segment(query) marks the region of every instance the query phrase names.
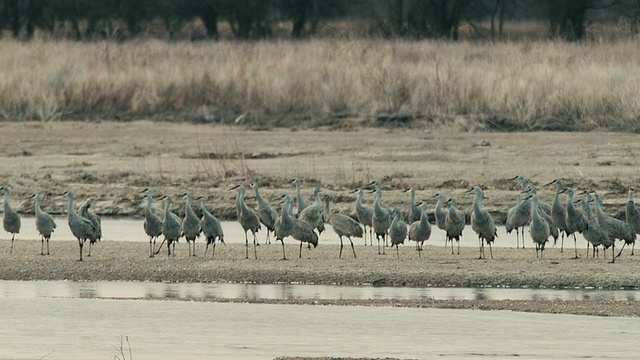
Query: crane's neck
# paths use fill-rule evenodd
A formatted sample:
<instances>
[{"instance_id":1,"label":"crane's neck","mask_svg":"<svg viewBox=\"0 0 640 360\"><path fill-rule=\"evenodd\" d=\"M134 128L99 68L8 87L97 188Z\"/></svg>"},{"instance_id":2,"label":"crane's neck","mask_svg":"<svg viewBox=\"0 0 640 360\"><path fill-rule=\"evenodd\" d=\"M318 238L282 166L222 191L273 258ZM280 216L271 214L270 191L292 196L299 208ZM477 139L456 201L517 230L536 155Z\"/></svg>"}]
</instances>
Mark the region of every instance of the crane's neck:
<instances>
[{"instance_id":1,"label":"crane's neck","mask_svg":"<svg viewBox=\"0 0 640 360\"><path fill-rule=\"evenodd\" d=\"M71 218L75 213L74 202L73 195L68 195L69 200L68 217Z\"/></svg>"},{"instance_id":2,"label":"crane's neck","mask_svg":"<svg viewBox=\"0 0 640 360\"><path fill-rule=\"evenodd\" d=\"M474 199L473 206L475 211L478 212L482 209L482 200L483 196L482 192L477 192L474 197Z\"/></svg>"},{"instance_id":3,"label":"crane's neck","mask_svg":"<svg viewBox=\"0 0 640 360\"><path fill-rule=\"evenodd\" d=\"M171 214L171 206L172 202L170 198L167 198L166 200L165 215L165 219L169 219L169 218Z\"/></svg>"},{"instance_id":4,"label":"crane's neck","mask_svg":"<svg viewBox=\"0 0 640 360\"><path fill-rule=\"evenodd\" d=\"M444 201L444 197L442 195L438 195L437 199L436 210L436 211L440 212L442 210L442 206Z\"/></svg>"},{"instance_id":5,"label":"crane's neck","mask_svg":"<svg viewBox=\"0 0 640 360\"><path fill-rule=\"evenodd\" d=\"M628 202L632 203L634 202L633 198L634 194L634 190L629 190Z\"/></svg>"},{"instance_id":6,"label":"crane's neck","mask_svg":"<svg viewBox=\"0 0 640 360\"><path fill-rule=\"evenodd\" d=\"M362 205L363 195L363 190L361 189L360 188L359 192L356 202L358 206L361 206Z\"/></svg>"},{"instance_id":7,"label":"crane's neck","mask_svg":"<svg viewBox=\"0 0 640 360\"><path fill-rule=\"evenodd\" d=\"M415 199L415 190L412 188L411 187L410 193L410 197L411 205L415 207L416 206Z\"/></svg>"}]
</instances>

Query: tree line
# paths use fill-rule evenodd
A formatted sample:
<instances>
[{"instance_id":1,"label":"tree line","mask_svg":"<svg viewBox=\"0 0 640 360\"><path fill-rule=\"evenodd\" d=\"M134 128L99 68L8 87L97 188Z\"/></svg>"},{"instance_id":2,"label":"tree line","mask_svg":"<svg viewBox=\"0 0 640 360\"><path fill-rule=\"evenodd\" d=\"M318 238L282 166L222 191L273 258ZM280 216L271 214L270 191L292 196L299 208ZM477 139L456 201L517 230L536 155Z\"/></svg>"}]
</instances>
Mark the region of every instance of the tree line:
<instances>
[{"instance_id":1,"label":"tree line","mask_svg":"<svg viewBox=\"0 0 640 360\"><path fill-rule=\"evenodd\" d=\"M151 28L169 38L175 38L186 25L198 19L204 30L200 37L216 39L221 38L221 23L232 37L238 39L258 39L276 37L276 29L285 28L286 36L293 38L315 37L323 24L337 20L352 22L360 35L394 38L421 39L428 38L458 40L462 26L470 27L476 36L497 40L504 36L504 24L508 21L538 21L546 23L548 37L571 41L583 40L588 26L595 21L626 21L632 34L637 33L640 16L640 0L102 0L98 1L80 0L1 0L0 15L0 30L20 39L31 39L37 31L80 40L114 37L119 39L136 38Z\"/></svg>"}]
</instances>

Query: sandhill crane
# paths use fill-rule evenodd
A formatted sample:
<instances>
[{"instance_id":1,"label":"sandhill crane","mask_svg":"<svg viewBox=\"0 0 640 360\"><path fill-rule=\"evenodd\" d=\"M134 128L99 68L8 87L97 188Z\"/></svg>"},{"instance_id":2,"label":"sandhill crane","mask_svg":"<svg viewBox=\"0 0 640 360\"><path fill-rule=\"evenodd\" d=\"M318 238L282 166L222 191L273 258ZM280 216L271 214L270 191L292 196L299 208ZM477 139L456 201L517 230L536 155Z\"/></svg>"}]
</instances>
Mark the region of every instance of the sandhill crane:
<instances>
[{"instance_id":1,"label":"sandhill crane","mask_svg":"<svg viewBox=\"0 0 640 360\"><path fill-rule=\"evenodd\" d=\"M301 193L301 181L299 178L295 178L290 182L295 185L296 189L296 199L297 209L296 216L299 216L303 209L304 209L308 206Z\"/></svg>"},{"instance_id":2,"label":"sandhill crane","mask_svg":"<svg viewBox=\"0 0 640 360\"><path fill-rule=\"evenodd\" d=\"M589 193L594 196L596 205L596 217L600 226L607 234L611 240L619 239L624 241L623 245L616 257L620 256L624 248L627 244L631 244L635 242L635 238L636 236L634 228L629 224L604 213L602 206L602 201L597 193L593 190Z\"/></svg>"},{"instance_id":3,"label":"sandhill crane","mask_svg":"<svg viewBox=\"0 0 640 360\"><path fill-rule=\"evenodd\" d=\"M410 192L410 206L408 219L408 223L411 224L415 222L420 220L421 215L421 211L419 207L417 205L415 199L415 190L414 188L410 188L405 190L405 192Z\"/></svg>"},{"instance_id":4,"label":"sandhill crane","mask_svg":"<svg viewBox=\"0 0 640 360\"><path fill-rule=\"evenodd\" d=\"M44 243L46 239L47 251L46 255L50 255L49 246L49 242L52 232L58 227L53 218L53 217L41 209L42 198L40 194L36 193L29 198L35 198L36 203L35 206L35 220L36 228L41 236L41 255L45 255L44 250Z\"/></svg>"},{"instance_id":5,"label":"sandhill crane","mask_svg":"<svg viewBox=\"0 0 640 360\"><path fill-rule=\"evenodd\" d=\"M251 183L250 187L254 189L258 205L257 213L259 217L261 222L265 227L267 231L267 236L264 243L270 244L270 232L275 232L275 223L278 215L274 208L266 201L259 191L259 185L256 183Z\"/></svg>"},{"instance_id":6,"label":"sandhill crane","mask_svg":"<svg viewBox=\"0 0 640 360\"><path fill-rule=\"evenodd\" d=\"M190 191L182 195L186 197L185 212L184 217L182 221L182 233L186 240L189 247L189 256L196 256L196 243L195 241L199 235L201 231L200 224L200 220L195 213L192 208L193 195ZM191 242L193 242L193 252L191 249Z\"/></svg>"},{"instance_id":7,"label":"sandhill crane","mask_svg":"<svg viewBox=\"0 0 640 360\"><path fill-rule=\"evenodd\" d=\"M420 259L423 248L423 243L430 238L431 234L431 226L428 220L427 211L427 203L423 201L419 204L418 208L420 212L420 218L418 221L414 221L410 226L408 234L408 240L416 242L416 249L418 252Z\"/></svg>"},{"instance_id":8,"label":"sandhill crane","mask_svg":"<svg viewBox=\"0 0 640 360\"><path fill-rule=\"evenodd\" d=\"M356 216L358 220L364 227L364 233L365 247L367 244L366 240L367 226L369 231L369 239L371 247L372 245L372 230L373 226L372 222L373 210L371 207L366 206L362 204L363 196L363 192L362 188L358 188L351 192L353 193L358 192L358 196L355 204L355 208Z\"/></svg>"},{"instance_id":9,"label":"sandhill crane","mask_svg":"<svg viewBox=\"0 0 640 360\"><path fill-rule=\"evenodd\" d=\"M507 234L510 234L514 229L516 230L517 248L519 248L520 231L522 235L523 250L525 248L524 235L524 227L530 224L531 218L531 202L527 200L528 194L524 193L528 187L530 182L529 180L521 176L517 176L509 180L518 180L521 182L523 195L523 200L514 206L508 211L505 226Z\"/></svg>"},{"instance_id":10,"label":"sandhill crane","mask_svg":"<svg viewBox=\"0 0 640 360\"><path fill-rule=\"evenodd\" d=\"M380 206L387 212L391 215L394 214L394 210L395 211L393 207L389 206L381 201L380 202ZM380 183L376 180L368 184L367 187L373 187L374 190L382 192Z\"/></svg>"},{"instance_id":11,"label":"sandhill crane","mask_svg":"<svg viewBox=\"0 0 640 360\"><path fill-rule=\"evenodd\" d=\"M465 213L457 209L457 202L455 198L450 198L447 202L450 206L445 221L445 225L447 234L447 238L451 240L451 254L453 254L453 240L457 240L457 254L460 254L459 250L460 248L459 242L466 223Z\"/></svg>"},{"instance_id":12,"label":"sandhill crane","mask_svg":"<svg viewBox=\"0 0 640 360\"><path fill-rule=\"evenodd\" d=\"M591 211L590 203L593 201L591 196L588 191L584 191L579 194L584 194L584 198L579 201L587 219L587 229L583 231L582 235L593 247L593 257L595 257L597 248L601 245L605 248L610 247L614 245L614 239L609 239L607 232L602 229ZM612 262L615 262L615 254L612 250ZM587 246L587 258L588 256L588 244Z\"/></svg>"},{"instance_id":13,"label":"sandhill crane","mask_svg":"<svg viewBox=\"0 0 640 360\"><path fill-rule=\"evenodd\" d=\"M340 246L339 258L341 258L343 247L343 243L342 236L346 237L349 239L353 252L354 258L357 258L354 246L351 238L354 237L358 238L363 236L363 230L359 223L350 217L346 215L338 213L331 213L330 206L330 197L326 195L325 199L324 220L331 225L335 233L339 236Z\"/></svg>"},{"instance_id":14,"label":"sandhill crane","mask_svg":"<svg viewBox=\"0 0 640 360\"><path fill-rule=\"evenodd\" d=\"M291 236L300 242L299 258L301 258L302 248L303 241L313 245L315 249L318 244L318 236L309 224L292 216L293 200L287 195L283 195L284 205L281 211L281 215L276 225L276 241L282 241L283 260L286 260L284 241L284 238Z\"/></svg>"},{"instance_id":15,"label":"sandhill crane","mask_svg":"<svg viewBox=\"0 0 640 360\"><path fill-rule=\"evenodd\" d=\"M162 218L157 215L156 208L153 207L153 199L152 190L148 188L143 190L144 196L147 202L144 211L145 221L144 219L143 227L145 232L149 238L150 253L149 257L155 257L155 247L157 238L162 234Z\"/></svg>"},{"instance_id":16,"label":"sandhill crane","mask_svg":"<svg viewBox=\"0 0 640 360\"><path fill-rule=\"evenodd\" d=\"M15 234L18 234L20 232L21 222L20 217L16 211L14 211L9 202L10 192L9 188L6 186L2 186L4 187L0 187L0 191L2 191L4 195L4 206L3 223L3 227L5 231L12 234L10 253L11 255L13 248L14 244Z\"/></svg>"},{"instance_id":17,"label":"sandhill crane","mask_svg":"<svg viewBox=\"0 0 640 360\"><path fill-rule=\"evenodd\" d=\"M90 220L80 216L75 211L73 194L71 191L67 191L61 195L65 196L69 199L68 218L68 222L71 232L78 239L80 257L79 257L78 261L83 261L83 245L86 240L95 241L99 235L94 225Z\"/></svg>"},{"instance_id":18,"label":"sandhill crane","mask_svg":"<svg viewBox=\"0 0 640 360\"><path fill-rule=\"evenodd\" d=\"M562 205L559 199L559 195L562 189L562 183L560 179L556 179L544 185L546 186L555 184L556 188L552 204L551 217L555 226L562 232L561 237L561 254L563 251L563 245L565 234L568 234L568 228L566 222L566 208L562 206ZM554 244L555 247L555 241Z\"/></svg>"},{"instance_id":19,"label":"sandhill crane","mask_svg":"<svg viewBox=\"0 0 640 360\"><path fill-rule=\"evenodd\" d=\"M585 230L588 225L586 220L583 215L579 210L575 208L573 200L574 194L572 187L567 187L560 192L562 193L567 192L568 198L566 208L566 214L565 223L567 227L567 237L573 235L574 241L575 254L574 259L578 259L577 246L577 242L575 234L577 232L581 233Z\"/></svg>"},{"instance_id":20,"label":"sandhill crane","mask_svg":"<svg viewBox=\"0 0 640 360\"><path fill-rule=\"evenodd\" d=\"M391 247L396 246L397 257L399 260L399 254L398 245L403 244L407 236L407 224L402 220L401 213L399 209L395 210L395 214L389 230L390 245Z\"/></svg>"},{"instance_id":21,"label":"sandhill crane","mask_svg":"<svg viewBox=\"0 0 640 360\"><path fill-rule=\"evenodd\" d=\"M245 193L245 187L239 184L228 190L237 190L236 204L240 206L240 213L238 217L238 220L244 230L245 236L245 241L246 259L248 259L248 237L247 232L251 231L253 235L254 253L255 260L257 257L257 240L256 236L261 226L259 217L254 210L249 208L244 201Z\"/></svg>"},{"instance_id":22,"label":"sandhill crane","mask_svg":"<svg viewBox=\"0 0 640 360\"><path fill-rule=\"evenodd\" d=\"M158 200L166 200L165 213L162 228L162 233L164 237L163 244L166 240L168 251L168 256L171 256L172 252L171 251L173 246L173 255L175 258L175 243L179 241L179 239L182 235L182 229L181 220L178 216L171 212L172 201L171 196L165 195ZM162 246L162 242L156 251L156 255L159 252Z\"/></svg>"},{"instance_id":23,"label":"sandhill crane","mask_svg":"<svg viewBox=\"0 0 640 360\"><path fill-rule=\"evenodd\" d=\"M222 227L220 221L212 214L206 209L205 198L202 196L200 196L196 199L200 201L202 213L202 217L200 221L200 226L205 238L206 244L205 253L204 257L206 258L208 250L209 245L212 244L212 259L214 258L215 252L216 240L220 239L220 242L224 244L224 235Z\"/></svg>"},{"instance_id":24,"label":"sandhill crane","mask_svg":"<svg viewBox=\"0 0 640 360\"><path fill-rule=\"evenodd\" d=\"M102 236L101 224L101 220L99 216L93 212L89 210L92 205L91 199L86 199L81 205L78 210L78 214L82 217L90 220L96 232L96 239L90 239L89 248L89 252L88 256L91 257L93 244L101 240Z\"/></svg>"},{"instance_id":25,"label":"sandhill crane","mask_svg":"<svg viewBox=\"0 0 640 360\"><path fill-rule=\"evenodd\" d=\"M626 220L634 229L636 234L640 234L640 213L635 206L633 198L634 192L633 188L629 190L629 195L626 207ZM632 248L631 255L635 255L634 254L635 241Z\"/></svg>"},{"instance_id":26,"label":"sandhill crane","mask_svg":"<svg viewBox=\"0 0 640 360\"><path fill-rule=\"evenodd\" d=\"M391 224L391 216L389 212L383 208L381 200L382 196L382 193L379 187L374 190L376 194L374 201L372 220L373 228L376 235L377 240L378 244L378 253L380 256L380 237L383 241L382 254L385 254L386 240L387 235Z\"/></svg>"},{"instance_id":27,"label":"sandhill crane","mask_svg":"<svg viewBox=\"0 0 640 360\"><path fill-rule=\"evenodd\" d=\"M530 218L531 216L529 232L536 247L536 257L538 257L538 253L540 250L540 258L543 258L545 245L548 239L551 234L549 224L540 216L539 212L538 199L536 194L529 194L526 200L531 202L530 211Z\"/></svg>"},{"instance_id":28,"label":"sandhill crane","mask_svg":"<svg viewBox=\"0 0 640 360\"><path fill-rule=\"evenodd\" d=\"M445 248L448 244L449 239L446 233L447 232L446 225L446 218L447 212L443 208L445 201L444 196L440 193L439 193L432 196L432 198L436 198L437 202L434 211L435 223L437 227L445 232Z\"/></svg>"},{"instance_id":29,"label":"sandhill crane","mask_svg":"<svg viewBox=\"0 0 640 360\"><path fill-rule=\"evenodd\" d=\"M555 244L560 235L559 230L555 225L551 217L551 205L546 203L542 203L542 202L538 196L538 211L540 216L548 223L550 230L551 236L554 240L554 244ZM537 195L537 191L535 187L531 183L526 191L532 194Z\"/></svg>"},{"instance_id":30,"label":"sandhill crane","mask_svg":"<svg viewBox=\"0 0 640 360\"><path fill-rule=\"evenodd\" d=\"M322 203L320 197L321 190L318 185L314 190L314 202L310 205L303 209L299 214L299 218L304 221L308 223L313 229L318 229L318 233L321 233L324 229L324 224L322 214L323 210Z\"/></svg>"},{"instance_id":31,"label":"sandhill crane","mask_svg":"<svg viewBox=\"0 0 640 360\"><path fill-rule=\"evenodd\" d=\"M493 258L491 245L497 236L497 231L493 219L489 213L483 208L482 203L484 196L483 190L477 186L465 192L466 193L474 193L473 210L471 214L471 225L473 230L478 235L480 251L479 259L484 259L484 241L488 244L490 248L491 260Z\"/></svg>"}]
</instances>

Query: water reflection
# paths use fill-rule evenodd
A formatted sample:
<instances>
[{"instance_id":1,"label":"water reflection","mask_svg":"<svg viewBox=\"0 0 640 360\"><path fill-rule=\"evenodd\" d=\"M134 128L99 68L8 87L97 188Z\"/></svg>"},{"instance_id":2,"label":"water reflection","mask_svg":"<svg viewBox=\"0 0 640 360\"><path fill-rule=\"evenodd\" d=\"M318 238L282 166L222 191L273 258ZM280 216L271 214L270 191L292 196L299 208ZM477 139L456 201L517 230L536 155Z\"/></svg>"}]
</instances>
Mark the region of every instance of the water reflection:
<instances>
[{"instance_id":1,"label":"water reflection","mask_svg":"<svg viewBox=\"0 0 640 360\"><path fill-rule=\"evenodd\" d=\"M155 283L99 282L38 281L34 282L8 281L0 281L0 298L108 298L131 299L213 299L217 298L246 300L275 299L291 300L300 299L337 300L357 299L355 300L378 299L418 300L428 299L445 300L563 300L640 301L640 290L591 290L522 289L488 288L411 288L395 287L308 285L277 284L273 285L251 284Z\"/></svg>"}]
</instances>

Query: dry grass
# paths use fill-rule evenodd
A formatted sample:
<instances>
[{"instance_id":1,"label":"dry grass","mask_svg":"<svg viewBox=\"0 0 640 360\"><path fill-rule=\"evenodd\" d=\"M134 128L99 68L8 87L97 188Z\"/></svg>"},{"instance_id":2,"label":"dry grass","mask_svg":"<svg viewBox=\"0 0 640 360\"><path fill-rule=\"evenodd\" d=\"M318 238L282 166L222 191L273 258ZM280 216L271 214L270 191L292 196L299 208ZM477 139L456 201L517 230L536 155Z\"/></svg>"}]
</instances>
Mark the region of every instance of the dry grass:
<instances>
[{"instance_id":1,"label":"dry grass","mask_svg":"<svg viewBox=\"0 0 640 360\"><path fill-rule=\"evenodd\" d=\"M87 43L47 41L26 43L3 40L0 67L9 70L0 79L0 117L10 120L53 120L61 118L123 118L136 117L177 118L208 122L240 121L248 124L291 125L291 120L305 120L317 124L338 122L337 116L388 121L421 120L473 129L479 126L500 129L563 129L586 130L603 127L618 130L638 130L637 120L640 104L636 91L640 82L640 64L636 61L638 46L636 42L570 44L555 42L503 43L493 45L469 42L456 43L367 40L321 40L302 42L266 42L246 43L232 42L170 43L154 40L125 43Z\"/></svg>"}]
</instances>

